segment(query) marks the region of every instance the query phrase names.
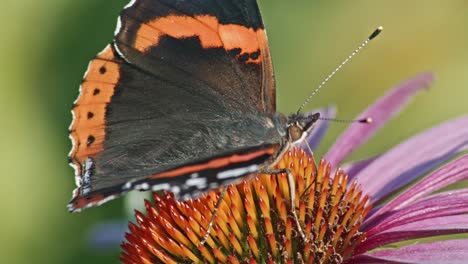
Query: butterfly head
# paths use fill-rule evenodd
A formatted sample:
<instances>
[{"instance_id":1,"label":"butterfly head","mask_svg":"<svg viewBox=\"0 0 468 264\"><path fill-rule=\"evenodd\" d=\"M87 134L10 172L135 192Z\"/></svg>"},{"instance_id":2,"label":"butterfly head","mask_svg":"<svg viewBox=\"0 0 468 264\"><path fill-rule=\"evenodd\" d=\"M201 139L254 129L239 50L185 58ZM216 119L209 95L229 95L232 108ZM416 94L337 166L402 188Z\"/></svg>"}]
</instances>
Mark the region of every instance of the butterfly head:
<instances>
[{"instance_id":1,"label":"butterfly head","mask_svg":"<svg viewBox=\"0 0 468 264\"><path fill-rule=\"evenodd\" d=\"M292 144L299 143L303 141L307 136L313 128L313 127L316 122L320 117L320 113L315 113L310 115L299 114L295 114L288 117L287 126L288 141Z\"/></svg>"}]
</instances>

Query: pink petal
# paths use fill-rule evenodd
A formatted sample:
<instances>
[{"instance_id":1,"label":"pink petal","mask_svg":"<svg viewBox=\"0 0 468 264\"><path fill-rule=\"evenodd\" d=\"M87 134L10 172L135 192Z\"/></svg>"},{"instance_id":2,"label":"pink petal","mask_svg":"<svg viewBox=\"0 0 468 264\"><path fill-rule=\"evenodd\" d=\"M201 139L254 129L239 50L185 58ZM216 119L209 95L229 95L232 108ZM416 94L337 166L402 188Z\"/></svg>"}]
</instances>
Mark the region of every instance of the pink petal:
<instances>
[{"instance_id":1,"label":"pink petal","mask_svg":"<svg viewBox=\"0 0 468 264\"><path fill-rule=\"evenodd\" d=\"M401 187L411 182L462 151L468 149L468 116L463 116L440 125L415 136L409 139L383 154L361 171L356 178L364 187L363 191L371 197L371 201L375 203L381 199L396 191Z\"/></svg>"},{"instance_id":2,"label":"pink petal","mask_svg":"<svg viewBox=\"0 0 468 264\"><path fill-rule=\"evenodd\" d=\"M438 199L442 197L446 197L451 196L451 197L458 196L463 196L468 195L468 188L464 188L462 189L452 189L447 191L434 194L431 195L423 198L418 199L417 202L428 201L433 201Z\"/></svg>"},{"instance_id":3,"label":"pink petal","mask_svg":"<svg viewBox=\"0 0 468 264\"><path fill-rule=\"evenodd\" d=\"M468 239L459 239L453 240L441 241L430 243L411 245L399 248L400 249L383 250L367 254L365 256L377 257L387 261L394 261L406 263L420 263L443 264L466 264L468 259Z\"/></svg>"},{"instance_id":4,"label":"pink petal","mask_svg":"<svg viewBox=\"0 0 468 264\"><path fill-rule=\"evenodd\" d=\"M341 166L342 170L348 175L348 178L349 182L353 182L352 181L359 173L359 172L365 168L375 160L379 158L379 156L377 156L364 160L347 163Z\"/></svg>"},{"instance_id":5,"label":"pink petal","mask_svg":"<svg viewBox=\"0 0 468 264\"><path fill-rule=\"evenodd\" d=\"M391 211L397 210L410 204L418 199L450 185L468 179L468 155L465 155L445 165L432 173L419 182L412 186L379 209L370 217L365 220L364 225L373 225L376 220L381 216Z\"/></svg>"},{"instance_id":6,"label":"pink petal","mask_svg":"<svg viewBox=\"0 0 468 264\"><path fill-rule=\"evenodd\" d=\"M366 226L361 228L361 230L366 232L368 237L384 232L389 229L415 222L438 217L455 215L467 213L468 211L468 189L464 189L464 190L442 193L429 199L423 200L403 208L397 211L390 212L378 223L370 228Z\"/></svg>"},{"instance_id":7,"label":"pink petal","mask_svg":"<svg viewBox=\"0 0 468 264\"><path fill-rule=\"evenodd\" d=\"M343 264L408 264L408 262L400 262L385 260L385 259L372 256L365 254L367 255L359 255L352 258L344 261Z\"/></svg>"},{"instance_id":8,"label":"pink petal","mask_svg":"<svg viewBox=\"0 0 468 264\"><path fill-rule=\"evenodd\" d=\"M433 73L423 73L398 85L388 92L366 110L360 114L358 118L364 118L371 117L374 121L369 124L356 123L349 126L349 127L337 140L326 155L325 159L331 163L332 167L336 167L344 158L355 150L359 146L364 143L392 117L398 113L402 108L408 104L410 100L417 92L426 87L433 81L434 77Z\"/></svg>"},{"instance_id":9,"label":"pink petal","mask_svg":"<svg viewBox=\"0 0 468 264\"><path fill-rule=\"evenodd\" d=\"M370 236L356 248L355 253L361 253L392 243L407 240L426 237L462 233L468 233L468 215L460 215L437 217L402 225L388 229L380 233Z\"/></svg>"},{"instance_id":10,"label":"pink petal","mask_svg":"<svg viewBox=\"0 0 468 264\"><path fill-rule=\"evenodd\" d=\"M320 143L329 126L329 122L320 120L318 120L310 134L306 139L311 149L315 151ZM330 118L334 118L336 113L336 107L332 106L312 111L306 113L305 116L310 115L319 112L321 117ZM308 149L304 143L303 144L302 142L301 147L302 148L308 152Z\"/></svg>"}]
</instances>

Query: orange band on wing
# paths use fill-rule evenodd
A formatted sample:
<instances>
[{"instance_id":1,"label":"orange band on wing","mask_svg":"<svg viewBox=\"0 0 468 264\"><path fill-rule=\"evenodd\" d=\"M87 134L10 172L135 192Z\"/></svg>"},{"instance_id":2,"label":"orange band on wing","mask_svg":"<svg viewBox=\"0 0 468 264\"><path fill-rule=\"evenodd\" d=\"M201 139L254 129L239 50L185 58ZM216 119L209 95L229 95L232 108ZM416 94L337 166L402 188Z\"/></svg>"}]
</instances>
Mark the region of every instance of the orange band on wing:
<instances>
[{"instance_id":1,"label":"orange band on wing","mask_svg":"<svg viewBox=\"0 0 468 264\"><path fill-rule=\"evenodd\" d=\"M154 179L171 177L175 177L179 176L197 172L203 170L210 169L214 169L224 167L230 164L243 162L247 161L252 160L261 156L266 155L273 155L277 147L276 145L269 148L243 154L236 154L229 156L211 160L211 161L205 163L182 167L174 170L168 171L151 176L150 179Z\"/></svg>"},{"instance_id":2,"label":"orange band on wing","mask_svg":"<svg viewBox=\"0 0 468 264\"><path fill-rule=\"evenodd\" d=\"M139 51L144 53L150 48L158 45L162 36L168 36L179 39L191 37L198 37L203 48L223 48L228 51L236 49L241 49L240 55L245 54L252 54L260 50L259 43L257 38L258 34L264 35L263 29L255 29L235 24L228 24L226 25L220 24L216 17L207 15L198 15L193 17L172 15L169 16L157 18L149 22L141 24L137 32L137 36L135 40L134 47ZM250 58L245 62L257 63L261 63L261 56L254 58Z\"/></svg>"},{"instance_id":3,"label":"orange band on wing","mask_svg":"<svg viewBox=\"0 0 468 264\"><path fill-rule=\"evenodd\" d=\"M70 155L72 162L76 165L77 175L81 175L81 166L88 157L92 157L103 150L103 145L105 137L105 120L106 106L111 100L120 77L120 68L119 64L116 60L112 47L109 45L94 59L90 63L88 69L81 86L81 91L72 111L74 116L70 129L70 136L73 142L73 147Z\"/></svg>"}]
</instances>

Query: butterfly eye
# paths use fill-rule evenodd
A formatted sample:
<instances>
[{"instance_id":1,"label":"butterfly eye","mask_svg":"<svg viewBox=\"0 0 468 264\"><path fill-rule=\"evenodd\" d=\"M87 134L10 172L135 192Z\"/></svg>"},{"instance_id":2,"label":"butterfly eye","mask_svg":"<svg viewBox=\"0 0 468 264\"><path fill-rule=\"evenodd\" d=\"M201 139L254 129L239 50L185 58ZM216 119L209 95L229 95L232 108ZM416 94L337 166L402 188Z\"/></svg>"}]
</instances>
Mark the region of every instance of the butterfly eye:
<instances>
[{"instance_id":1,"label":"butterfly eye","mask_svg":"<svg viewBox=\"0 0 468 264\"><path fill-rule=\"evenodd\" d=\"M290 141L293 142L297 141L300 139L301 139L303 133L303 129L299 124L297 121L296 123L295 123L288 127L288 132Z\"/></svg>"}]
</instances>

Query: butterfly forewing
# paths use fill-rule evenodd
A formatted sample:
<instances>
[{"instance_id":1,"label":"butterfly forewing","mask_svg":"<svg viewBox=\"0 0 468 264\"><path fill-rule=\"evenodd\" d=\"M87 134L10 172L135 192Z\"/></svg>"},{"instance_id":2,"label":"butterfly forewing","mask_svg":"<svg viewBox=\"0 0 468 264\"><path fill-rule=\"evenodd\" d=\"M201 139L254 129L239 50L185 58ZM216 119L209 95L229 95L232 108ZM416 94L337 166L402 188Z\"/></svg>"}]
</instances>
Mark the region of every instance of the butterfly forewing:
<instances>
[{"instance_id":1,"label":"butterfly forewing","mask_svg":"<svg viewBox=\"0 0 468 264\"><path fill-rule=\"evenodd\" d=\"M282 139L274 114L275 102L273 71L265 33L256 1L164 1L136 0L126 6L119 19L114 43L110 45L92 61L81 87L81 93L73 110L75 116L70 133L74 146L69 157L76 170L78 187L69 208L73 210L101 203L130 189L184 189L184 184L194 176L207 181L205 186L190 186L179 193L189 195L223 184L222 174L232 179L251 172L275 153ZM221 161L214 165L213 160Z\"/></svg>"},{"instance_id":2,"label":"butterfly forewing","mask_svg":"<svg viewBox=\"0 0 468 264\"><path fill-rule=\"evenodd\" d=\"M122 12L115 40L115 47L122 57L135 66L163 79L191 86L197 92L197 86L201 86L202 93L209 89L234 110L241 106L252 111L275 112L275 91L272 65L266 36L256 1L157 1L143 0L137 1Z\"/></svg>"}]
</instances>

